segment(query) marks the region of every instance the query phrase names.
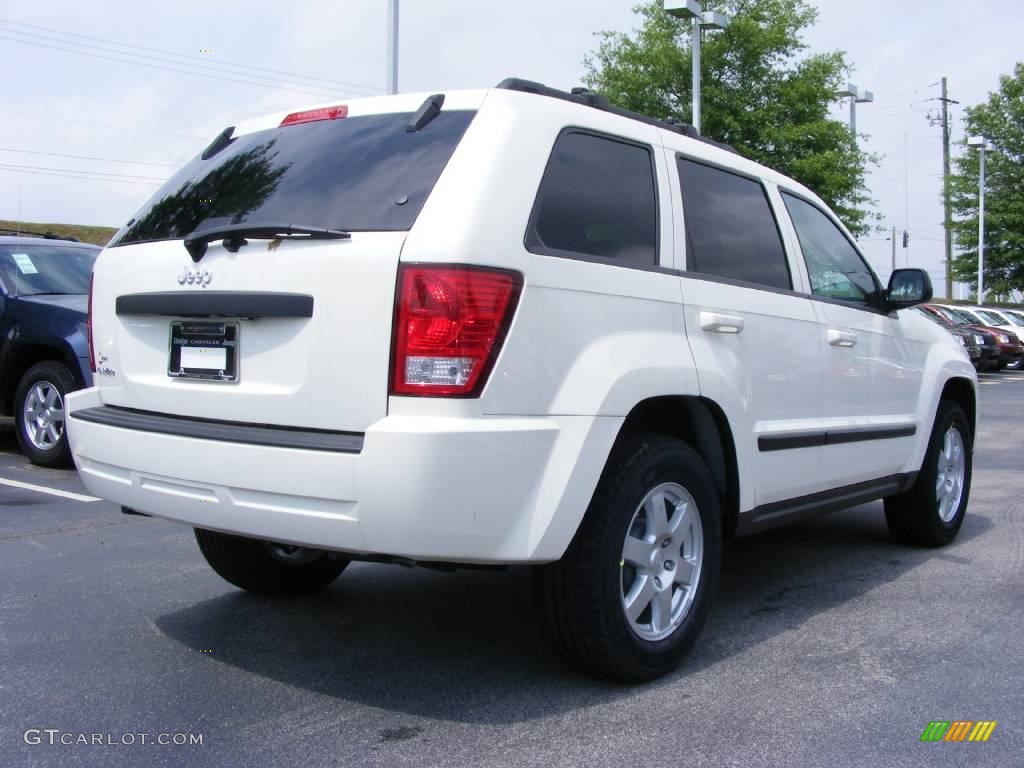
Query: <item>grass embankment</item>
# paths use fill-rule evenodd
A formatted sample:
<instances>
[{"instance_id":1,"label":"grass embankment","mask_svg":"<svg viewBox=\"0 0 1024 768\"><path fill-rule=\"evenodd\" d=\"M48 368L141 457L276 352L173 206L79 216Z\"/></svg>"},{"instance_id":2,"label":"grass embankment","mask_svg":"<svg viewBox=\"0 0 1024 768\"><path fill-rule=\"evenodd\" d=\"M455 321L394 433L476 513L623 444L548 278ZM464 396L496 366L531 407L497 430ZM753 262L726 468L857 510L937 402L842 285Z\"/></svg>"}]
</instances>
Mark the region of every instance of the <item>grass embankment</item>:
<instances>
[{"instance_id":1,"label":"grass embankment","mask_svg":"<svg viewBox=\"0 0 1024 768\"><path fill-rule=\"evenodd\" d=\"M50 223L23 222L0 220L0 230L15 232L19 229L23 232L29 232L37 234L52 233L61 237L74 237L83 242L105 246L117 231L116 228L97 226Z\"/></svg>"}]
</instances>

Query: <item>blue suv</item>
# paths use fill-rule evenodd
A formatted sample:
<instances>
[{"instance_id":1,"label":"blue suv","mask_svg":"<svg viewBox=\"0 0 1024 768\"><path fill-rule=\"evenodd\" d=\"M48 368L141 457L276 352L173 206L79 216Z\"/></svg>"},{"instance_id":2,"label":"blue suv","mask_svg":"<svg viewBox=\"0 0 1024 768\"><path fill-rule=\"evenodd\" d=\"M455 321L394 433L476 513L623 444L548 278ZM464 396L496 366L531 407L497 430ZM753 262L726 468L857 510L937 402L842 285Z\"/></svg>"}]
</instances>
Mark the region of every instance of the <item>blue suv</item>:
<instances>
[{"instance_id":1,"label":"blue suv","mask_svg":"<svg viewBox=\"0 0 1024 768\"><path fill-rule=\"evenodd\" d=\"M88 290L92 268L101 247L51 236L7 236L0 234L0 408L3 414L14 417L18 442L32 463L48 467L71 466L71 458L64 430L64 397L66 393L92 384L87 327Z\"/></svg>"}]
</instances>

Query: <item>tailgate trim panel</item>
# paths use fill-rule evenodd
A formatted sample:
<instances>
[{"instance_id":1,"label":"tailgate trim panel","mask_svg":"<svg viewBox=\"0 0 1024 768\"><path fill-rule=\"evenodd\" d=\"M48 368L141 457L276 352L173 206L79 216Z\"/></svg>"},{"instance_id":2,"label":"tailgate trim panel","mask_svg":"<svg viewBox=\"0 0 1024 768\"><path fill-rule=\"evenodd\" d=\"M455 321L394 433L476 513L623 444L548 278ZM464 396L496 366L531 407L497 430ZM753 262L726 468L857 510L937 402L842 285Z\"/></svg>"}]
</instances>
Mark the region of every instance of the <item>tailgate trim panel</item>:
<instances>
[{"instance_id":1,"label":"tailgate trim panel","mask_svg":"<svg viewBox=\"0 0 1024 768\"><path fill-rule=\"evenodd\" d=\"M315 298L307 294L272 292L223 291L203 291L173 292L123 294L116 298L115 311L118 316L176 316L269 317L312 318Z\"/></svg>"},{"instance_id":2,"label":"tailgate trim panel","mask_svg":"<svg viewBox=\"0 0 1024 768\"><path fill-rule=\"evenodd\" d=\"M115 406L104 405L70 412L70 418L118 428L216 441L286 448L359 454L363 448L364 434L360 433L307 429L176 416Z\"/></svg>"}]
</instances>

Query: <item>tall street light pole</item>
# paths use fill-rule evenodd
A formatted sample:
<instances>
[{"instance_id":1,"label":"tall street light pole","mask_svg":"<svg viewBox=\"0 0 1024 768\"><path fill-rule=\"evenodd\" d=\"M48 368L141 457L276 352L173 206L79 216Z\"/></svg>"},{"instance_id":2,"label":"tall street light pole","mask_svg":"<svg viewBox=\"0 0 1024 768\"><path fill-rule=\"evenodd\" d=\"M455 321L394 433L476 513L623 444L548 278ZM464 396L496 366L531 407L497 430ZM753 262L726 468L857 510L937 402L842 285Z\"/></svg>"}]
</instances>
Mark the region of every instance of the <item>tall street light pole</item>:
<instances>
[{"instance_id":1,"label":"tall street light pole","mask_svg":"<svg viewBox=\"0 0 1024 768\"><path fill-rule=\"evenodd\" d=\"M980 163L979 170L979 225L978 248L978 278L977 305L983 305L984 285L983 280L984 258L985 212L985 165L986 151L993 147L984 136L976 136L968 138L968 146L978 148L980 153L979 158Z\"/></svg>"},{"instance_id":2,"label":"tall street light pole","mask_svg":"<svg viewBox=\"0 0 1024 768\"><path fill-rule=\"evenodd\" d=\"M387 94L398 94L398 78L399 0L386 0L387 4Z\"/></svg>"},{"instance_id":3,"label":"tall street light pole","mask_svg":"<svg viewBox=\"0 0 1024 768\"><path fill-rule=\"evenodd\" d=\"M839 91L836 95L843 98L850 98L849 109L849 120L850 132L855 142L857 137L856 120L856 104L863 103L873 102L874 97L872 92L858 88L855 84L849 83L844 91Z\"/></svg>"},{"instance_id":4,"label":"tall street light pole","mask_svg":"<svg viewBox=\"0 0 1024 768\"><path fill-rule=\"evenodd\" d=\"M703 29L725 29L729 23L729 17L719 12L705 12L701 3L696 0L664 0L664 9L670 15L677 18L693 19L693 26L691 32L692 70L692 113L691 124L699 133L701 122L701 34Z\"/></svg>"}]
</instances>

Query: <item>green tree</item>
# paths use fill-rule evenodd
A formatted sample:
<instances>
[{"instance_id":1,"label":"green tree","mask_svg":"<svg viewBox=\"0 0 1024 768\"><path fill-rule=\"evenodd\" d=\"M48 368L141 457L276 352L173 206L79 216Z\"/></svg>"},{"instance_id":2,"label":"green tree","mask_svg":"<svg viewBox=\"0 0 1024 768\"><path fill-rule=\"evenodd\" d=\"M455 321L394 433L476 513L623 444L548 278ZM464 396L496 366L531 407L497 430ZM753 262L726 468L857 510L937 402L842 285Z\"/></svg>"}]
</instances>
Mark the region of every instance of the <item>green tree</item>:
<instances>
[{"instance_id":1,"label":"green tree","mask_svg":"<svg viewBox=\"0 0 1024 768\"><path fill-rule=\"evenodd\" d=\"M856 235L867 232L871 218L865 183L866 165L875 159L859 150L845 123L829 118L829 110L850 71L843 52L807 53L800 33L814 23L818 11L804 0L719 0L706 3L705 8L724 11L733 17L728 29L705 36L702 52L702 135L731 145L741 154L801 181L824 199ZM652 0L633 9L642 17L642 26L632 34L603 31L598 49L585 60L587 84L620 106L658 118L672 117L687 123L691 118L691 53L688 41L692 22L671 17L664 12L662 0Z\"/></svg>"},{"instance_id":2,"label":"green tree","mask_svg":"<svg viewBox=\"0 0 1024 768\"><path fill-rule=\"evenodd\" d=\"M983 135L995 145L995 151L986 151L986 191L984 277L986 292L1008 297L1013 290L1024 291L1024 62L1017 62L1012 76L1001 76L998 90L990 94L985 102L966 109L964 123L967 136ZM951 181L952 203L956 215L953 231L959 254L954 257L953 266L956 279L971 285L977 291L978 233L978 188L980 159L978 149L966 149L956 161L956 168Z\"/></svg>"}]
</instances>

